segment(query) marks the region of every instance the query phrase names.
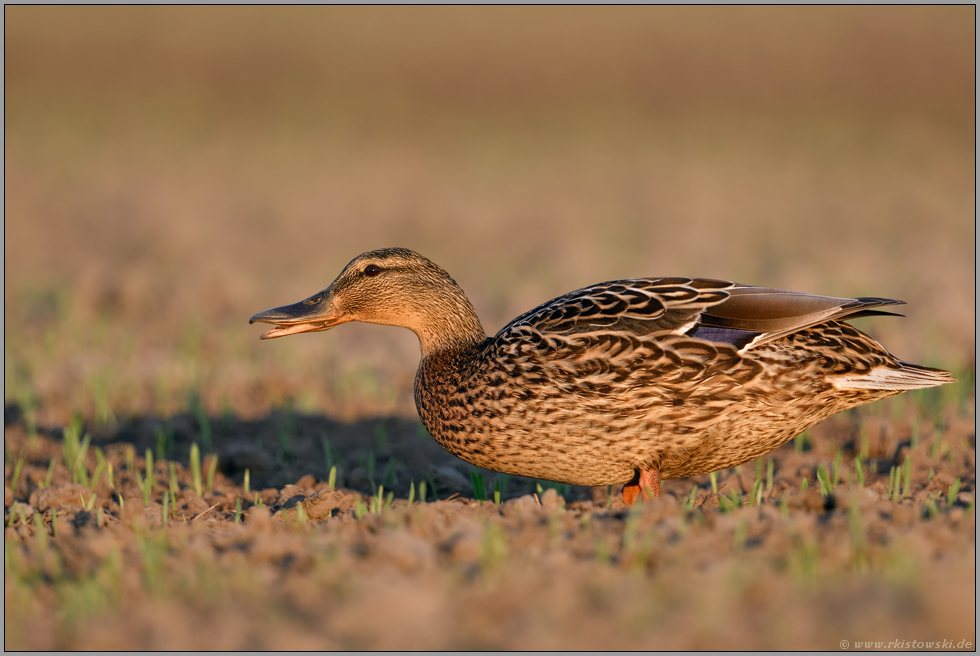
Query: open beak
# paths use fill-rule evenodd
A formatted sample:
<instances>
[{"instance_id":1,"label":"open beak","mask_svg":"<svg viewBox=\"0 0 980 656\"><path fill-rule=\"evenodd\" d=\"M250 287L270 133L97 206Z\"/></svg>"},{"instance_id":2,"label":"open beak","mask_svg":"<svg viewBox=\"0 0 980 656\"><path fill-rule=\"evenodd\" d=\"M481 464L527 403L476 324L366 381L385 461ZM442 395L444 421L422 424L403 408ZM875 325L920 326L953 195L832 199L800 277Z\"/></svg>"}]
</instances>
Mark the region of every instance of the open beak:
<instances>
[{"instance_id":1,"label":"open beak","mask_svg":"<svg viewBox=\"0 0 980 656\"><path fill-rule=\"evenodd\" d=\"M324 331L351 320L346 314L334 307L332 292L328 289L298 303L274 308L255 314L250 318L249 323L259 322L272 324L276 327L261 334L260 339L269 339L306 332Z\"/></svg>"}]
</instances>

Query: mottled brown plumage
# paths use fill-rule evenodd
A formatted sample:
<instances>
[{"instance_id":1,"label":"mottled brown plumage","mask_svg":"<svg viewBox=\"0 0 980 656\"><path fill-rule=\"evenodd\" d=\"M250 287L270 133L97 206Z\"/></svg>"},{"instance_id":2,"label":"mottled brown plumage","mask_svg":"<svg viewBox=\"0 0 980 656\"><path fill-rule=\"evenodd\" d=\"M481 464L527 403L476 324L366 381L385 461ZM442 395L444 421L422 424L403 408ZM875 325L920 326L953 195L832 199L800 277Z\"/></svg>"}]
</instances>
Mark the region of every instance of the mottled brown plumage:
<instances>
[{"instance_id":1,"label":"mottled brown plumage","mask_svg":"<svg viewBox=\"0 0 980 656\"><path fill-rule=\"evenodd\" d=\"M630 504L640 493L658 495L660 480L716 471L760 457L825 418L843 410L912 389L954 382L947 372L901 362L870 338L842 319L889 313L874 309L903 302L879 298L840 299L698 278L649 278L609 281L566 294L525 313L488 339L467 297L449 275L429 260L407 249L382 249L356 257L327 289L304 301L257 314L250 320L276 324L263 338L327 329L352 320L407 327L419 335L422 357L415 383L416 404L423 424L444 448L473 464L497 471L581 485L625 484L624 496Z\"/></svg>"}]
</instances>

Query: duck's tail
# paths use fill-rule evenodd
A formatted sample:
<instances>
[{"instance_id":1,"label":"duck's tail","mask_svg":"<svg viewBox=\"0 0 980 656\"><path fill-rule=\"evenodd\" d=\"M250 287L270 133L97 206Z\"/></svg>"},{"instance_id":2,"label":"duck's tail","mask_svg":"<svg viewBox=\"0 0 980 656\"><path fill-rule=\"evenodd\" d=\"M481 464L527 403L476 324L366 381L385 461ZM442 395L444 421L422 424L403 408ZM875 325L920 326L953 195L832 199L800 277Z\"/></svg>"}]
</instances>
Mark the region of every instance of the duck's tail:
<instances>
[{"instance_id":1,"label":"duck's tail","mask_svg":"<svg viewBox=\"0 0 980 656\"><path fill-rule=\"evenodd\" d=\"M898 361L899 368L884 366L878 366L863 374L845 374L829 378L836 388L843 389L892 390L903 391L938 386L944 384L958 382L949 372L939 369Z\"/></svg>"}]
</instances>

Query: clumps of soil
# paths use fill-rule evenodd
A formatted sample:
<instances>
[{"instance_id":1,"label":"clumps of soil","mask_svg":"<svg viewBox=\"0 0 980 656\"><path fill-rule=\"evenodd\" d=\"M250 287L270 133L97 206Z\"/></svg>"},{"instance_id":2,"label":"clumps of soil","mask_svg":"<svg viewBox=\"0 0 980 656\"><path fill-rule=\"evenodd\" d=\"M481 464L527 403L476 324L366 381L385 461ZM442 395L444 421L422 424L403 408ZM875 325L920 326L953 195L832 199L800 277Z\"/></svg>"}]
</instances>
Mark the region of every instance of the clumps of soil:
<instances>
[{"instance_id":1,"label":"clumps of soil","mask_svg":"<svg viewBox=\"0 0 980 656\"><path fill-rule=\"evenodd\" d=\"M31 436L15 415L5 429L5 649L837 649L842 641L948 639L957 644L975 637L975 434L969 417L953 417L940 432L931 426L908 422L849 414L823 423L803 441L785 446L761 461L709 476L665 482L662 498L627 508L613 488L578 488L510 477L494 504L495 473L475 469L443 451L410 420L393 418L344 424L321 417L271 416L261 421L213 420L212 448L218 459L210 487L206 480L212 456L204 455L197 475L189 460L189 445L202 437L193 417L147 418L95 431L84 462L86 484L64 464L64 432L53 428ZM147 487L145 451L159 448L167 460L154 459ZM481 476L487 501L475 499L474 484ZM862 454L863 481L858 481L856 457ZM895 487L898 469L912 476ZM277 433L287 422L288 440Z\"/></svg>"}]
</instances>

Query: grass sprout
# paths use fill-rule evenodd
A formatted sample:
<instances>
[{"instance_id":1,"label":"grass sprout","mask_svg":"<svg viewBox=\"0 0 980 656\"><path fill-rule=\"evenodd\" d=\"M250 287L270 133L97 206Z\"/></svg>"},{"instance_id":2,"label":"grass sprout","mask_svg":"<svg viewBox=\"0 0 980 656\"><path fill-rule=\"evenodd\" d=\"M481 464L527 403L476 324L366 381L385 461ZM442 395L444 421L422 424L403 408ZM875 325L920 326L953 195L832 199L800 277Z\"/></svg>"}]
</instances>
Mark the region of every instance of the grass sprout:
<instances>
[{"instance_id":1,"label":"grass sprout","mask_svg":"<svg viewBox=\"0 0 980 656\"><path fill-rule=\"evenodd\" d=\"M12 492L16 493L19 481L20 476L22 471L23 465L26 459L26 456L22 455L18 460L15 466L14 472L12 478L10 487Z\"/></svg>"},{"instance_id":2,"label":"grass sprout","mask_svg":"<svg viewBox=\"0 0 980 656\"><path fill-rule=\"evenodd\" d=\"M211 454L208 470L206 489L208 493L211 493L213 489L214 478L217 470L218 458L216 454Z\"/></svg>"},{"instance_id":3,"label":"grass sprout","mask_svg":"<svg viewBox=\"0 0 980 656\"><path fill-rule=\"evenodd\" d=\"M196 494L200 497L203 492L201 476L201 466L200 451L196 442L191 445L190 452L190 461L193 483Z\"/></svg>"},{"instance_id":4,"label":"grass sprout","mask_svg":"<svg viewBox=\"0 0 980 656\"><path fill-rule=\"evenodd\" d=\"M49 464L45 477L40 487L45 488L50 487L52 480L55 466L56 462L56 457L52 457Z\"/></svg>"},{"instance_id":5,"label":"grass sprout","mask_svg":"<svg viewBox=\"0 0 980 656\"><path fill-rule=\"evenodd\" d=\"M486 500L486 492L484 480L482 473L474 469L471 472L471 483L475 500L484 501ZM538 488L540 494L541 492L541 487L539 483Z\"/></svg>"},{"instance_id":6,"label":"grass sprout","mask_svg":"<svg viewBox=\"0 0 980 656\"><path fill-rule=\"evenodd\" d=\"M903 480L904 484L903 491L903 496L907 498L911 496L911 472L912 474L911 466L912 464L911 455L910 453L906 455L904 463L904 475Z\"/></svg>"},{"instance_id":7,"label":"grass sprout","mask_svg":"<svg viewBox=\"0 0 980 656\"><path fill-rule=\"evenodd\" d=\"M176 499L177 494L179 490L179 486L175 463L171 461L168 463L170 476L169 485L170 494L172 499Z\"/></svg>"},{"instance_id":8,"label":"grass sprout","mask_svg":"<svg viewBox=\"0 0 980 656\"><path fill-rule=\"evenodd\" d=\"M827 469L821 464L817 467L817 478L821 493L825 496L830 496L833 492L833 486Z\"/></svg>"},{"instance_id":9,"label":"grass sprout","mask_svg":"<svg viewBox=\"0 0 980 656\"><path fill-rule=\"evenodd\" d=\"M956 500L959 490L961 486L961 482L960 478L956 478L949 488L947 494L947 506L952 506Z\"/></svg>"}]
</instances>

